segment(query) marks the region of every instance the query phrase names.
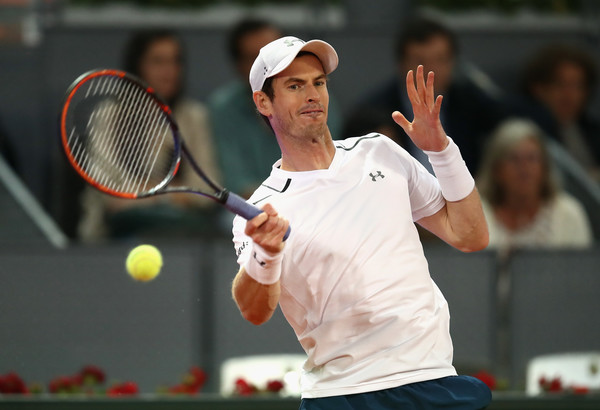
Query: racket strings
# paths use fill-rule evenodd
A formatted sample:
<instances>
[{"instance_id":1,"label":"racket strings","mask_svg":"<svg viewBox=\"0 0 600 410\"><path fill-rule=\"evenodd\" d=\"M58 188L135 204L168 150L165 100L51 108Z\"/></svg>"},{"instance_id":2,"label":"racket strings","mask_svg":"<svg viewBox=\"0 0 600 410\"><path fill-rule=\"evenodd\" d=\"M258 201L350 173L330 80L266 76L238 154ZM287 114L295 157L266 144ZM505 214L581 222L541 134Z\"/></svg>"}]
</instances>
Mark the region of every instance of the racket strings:
<instances>
[{"instance_id":1,"label":"racket strings","mask_svg":"<svg viewBox=\"0 0 600 410\"><path fill-rule=\"evenodd\" d=\"M176 160L171 126L160 105L141 87L120 77L112 76L100 76L89 80L84 85L85 89L79 90L80 100L72 101L71 129L68 135L67 142L75 162L91 179L110 190L136 194L149 191L163 182L169 175Z\"/></svg>"},{"instance_id":2,"label":"racket strings","mask_svg":"<svg viewBox=\"0 0 600 410\"><path fill-rule=\"evenodd\" d=\"M114 123L114 117L113 112L117 109L117 104L111 103L106 100L97 101L90 99L96 96L100 96L107 92L113 92L111 88L106 88L108 82L106 78L100 78L100 80L93 82L87 89L84 101L93 101L97 103L90 112L87 123L83 129L86 132L82 135L76 134L76 141L80 142L81 137L85 137L78 146L78 151L74 156L84 171L93 179L99 183L113 189L115 188L116 179L120 177L121 173L116 171L121 171L120 167L109 160L115 158L114 153L109 152L109 130L115 130L118 134L119 130ZM78 130L75 127L73 131Z\"/></svg>"}]
</instances>

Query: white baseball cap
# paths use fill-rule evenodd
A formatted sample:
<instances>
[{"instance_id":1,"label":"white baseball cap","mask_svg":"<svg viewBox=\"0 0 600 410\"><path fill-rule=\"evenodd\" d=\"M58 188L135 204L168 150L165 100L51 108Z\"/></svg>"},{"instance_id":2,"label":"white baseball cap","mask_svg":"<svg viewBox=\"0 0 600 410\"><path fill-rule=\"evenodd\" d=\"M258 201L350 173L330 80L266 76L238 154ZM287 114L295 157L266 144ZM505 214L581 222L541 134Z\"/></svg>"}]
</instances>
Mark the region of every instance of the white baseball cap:
<instances>
[{"instance_id":1,"label":"white baseball cap","mask_svg":"<svg viewBox=\"0 0 600 410\"><path fill-rule=\"evenodd\" d=\"M338 55L331 45L321 40L311 40L306 42L296 37L290 36L277 39L262 47L250 70L249 81L253 92L261 90L266 79L275 75L286 69L292 62L300 51L305 51L310 52L316 55L322 63L325 73L328 74L334 71L338 64Z\"/></svg>"}]
</instances>

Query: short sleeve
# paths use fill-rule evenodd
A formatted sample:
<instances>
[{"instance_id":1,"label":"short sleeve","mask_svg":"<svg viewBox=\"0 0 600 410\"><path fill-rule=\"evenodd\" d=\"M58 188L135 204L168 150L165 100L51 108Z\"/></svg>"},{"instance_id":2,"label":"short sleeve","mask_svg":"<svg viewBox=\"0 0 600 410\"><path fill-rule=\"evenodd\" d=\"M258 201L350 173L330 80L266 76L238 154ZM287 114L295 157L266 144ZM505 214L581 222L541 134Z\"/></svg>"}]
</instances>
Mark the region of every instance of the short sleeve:
<instances>
[{"instance_id":1,"label":"short sleeve","mask_svg":"<svg viewBox=\"0 0 600 410\"><path fill-rule=\"evenodd\" d=\"M437 179L420 163L412 157L410 157L408 178L409 193L413 222L423 218L434 214L444 207L446 202L442 194L441 188Z\"/></svg>"}]
</instances>

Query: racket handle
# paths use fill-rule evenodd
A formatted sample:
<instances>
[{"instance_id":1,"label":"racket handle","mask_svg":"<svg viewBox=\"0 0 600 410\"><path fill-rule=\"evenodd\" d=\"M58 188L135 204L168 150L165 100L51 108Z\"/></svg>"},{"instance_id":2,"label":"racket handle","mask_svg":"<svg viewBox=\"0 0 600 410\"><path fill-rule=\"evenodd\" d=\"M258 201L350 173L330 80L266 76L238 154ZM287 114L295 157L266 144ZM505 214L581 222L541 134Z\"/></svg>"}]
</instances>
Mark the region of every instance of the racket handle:
<instances>
[{"instance_id":1,"label":"racket handle","mask_svg":"<svg viewBox=\"0 0 600 410\"><path fill-rule=\"evenodd\" d=\"M239 215L245 219L248 220L252 219L262 213L263 211L255 206L246 202L243 198L232 192L228 192L228 195L224 205L227 209L236 214ZM287 239L291 231L291 227L288 226L288 228L283 238L284 242Z\"/></svg>"}]
</instances>

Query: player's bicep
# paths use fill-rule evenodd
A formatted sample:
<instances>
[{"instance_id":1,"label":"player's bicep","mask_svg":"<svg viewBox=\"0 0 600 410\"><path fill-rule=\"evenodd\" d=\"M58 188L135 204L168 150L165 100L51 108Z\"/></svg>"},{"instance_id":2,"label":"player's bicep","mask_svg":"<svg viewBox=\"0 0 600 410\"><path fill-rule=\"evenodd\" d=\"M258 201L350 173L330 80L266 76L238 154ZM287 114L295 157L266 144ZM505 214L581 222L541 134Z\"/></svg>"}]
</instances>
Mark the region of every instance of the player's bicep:
<instances>
[{"instance_id":1,"label":"player's bicep","mask_svg":"<svg viewBox=\"0 0 600 410\"><path fill-rule=\"evenodd\" d=\"M424 216L415 222L441 239L448 243L450 239L449 236L449 227L448 222L447 207L444 205L443 207L433 214L428 216Z\"/></svg>"}]
</instances>

